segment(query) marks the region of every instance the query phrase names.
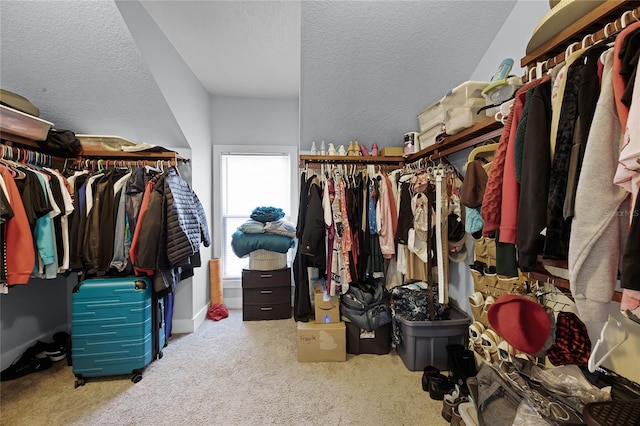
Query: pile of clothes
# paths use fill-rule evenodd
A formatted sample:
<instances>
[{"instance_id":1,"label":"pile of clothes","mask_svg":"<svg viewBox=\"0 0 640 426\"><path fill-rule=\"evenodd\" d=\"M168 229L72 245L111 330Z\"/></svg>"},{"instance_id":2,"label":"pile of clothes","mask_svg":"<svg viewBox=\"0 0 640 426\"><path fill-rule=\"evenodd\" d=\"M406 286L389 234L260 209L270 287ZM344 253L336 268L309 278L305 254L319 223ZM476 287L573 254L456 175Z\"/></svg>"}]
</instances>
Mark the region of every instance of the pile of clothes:
<instances>
[{"instance_id":1,"label":"pile of clothes","mask_svg":"<svg viewBox=\"0 0 640 426\"><path fill-rule=\"evenodd\" d=\"M241 225L238 229L232 236L231 246L233 251L240 259L248 256L252 253L261 250L282 254L286 254L288 250L295 245L296 228L294 224L284 220L285 214L281 208L271 207L257 207L253 211L249 219Z\"/></svg>"}]
</instances>

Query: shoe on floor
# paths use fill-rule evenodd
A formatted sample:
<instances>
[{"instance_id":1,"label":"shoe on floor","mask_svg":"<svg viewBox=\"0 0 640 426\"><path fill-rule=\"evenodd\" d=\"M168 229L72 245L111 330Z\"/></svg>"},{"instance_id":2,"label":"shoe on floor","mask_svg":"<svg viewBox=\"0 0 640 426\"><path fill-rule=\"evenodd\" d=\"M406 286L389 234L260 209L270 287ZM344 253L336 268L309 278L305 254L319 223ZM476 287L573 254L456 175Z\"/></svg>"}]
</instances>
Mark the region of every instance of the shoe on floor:
<instances>
[{"instance_id":1,"label":"shoe on floor","mask_svg":"<svg viewBox=\"0 0 640 426\"><path fill-rule=\"evenodd\" d=\"M0 381L8 381L33 373L45 370L51 367L53 363L51 359L47 356L40 358L35 356L28 358L21 356L18 360L0 373Z\"/></svg>"},{"instance_id":2,"label":"shoe on floor","mask_svg":"<svg viewBox=\"0 0 640 426\"><path fill-rule=\"evenodd\" d=\"M66 348L66 344L59 344L54 341L49 344L43 353L45 355L51 359L51 361L59 361L65 359L67 353Z\"/></svg>"},{"instance_id":3,"label":"shoe on floor","mask_svg":"<svg viewBox=\"0 0 640 426\"><path fill-rule=\"evenodd\" d=\"M431 379L440 375L441 374L439 369L433 366L428 366L424 368L424 370L422 378L422 385L423 391L428 392L429 392L430 384Z\"/></svg>"}]
</instances>

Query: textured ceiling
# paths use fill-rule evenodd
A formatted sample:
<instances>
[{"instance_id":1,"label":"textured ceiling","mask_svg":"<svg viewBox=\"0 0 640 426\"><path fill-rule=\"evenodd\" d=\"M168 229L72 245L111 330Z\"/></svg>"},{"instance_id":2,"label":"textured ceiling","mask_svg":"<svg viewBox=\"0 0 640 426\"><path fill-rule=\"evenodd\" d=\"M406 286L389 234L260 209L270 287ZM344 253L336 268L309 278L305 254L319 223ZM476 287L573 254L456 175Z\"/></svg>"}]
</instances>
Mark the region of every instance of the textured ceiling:
<instances>
[{"instance_id":1,"label":"textured ceiling","mask_svg":"<svg viewBox=\"0 0 640 426\"><path fill-rule=\"evenodd\" d=\"M53 122L57 127L71 129L78 133L118 135L137 142L148 142L174 147L189 146L151 72L113 1L24 1L2 0L0 4L0 87L24 95L40 108L42 118ZM140 2L206 89L213 95L290 99L299 97L301 65L301 1L155 1ZM439 2L438 12L410 25L419 25L423 37L415 52L415 59L423 62L427 58L440 65L445 81L439 81L436 74L429 76L433 86L439 93L459 77L457 70L473 71L506 15L504 9L493 18L487 5L508 5L509 11L514 1ZM454 67L429 53L432 46L442 49L463 33L456 24L461 16L483 18L464 25L488 28L488 35L480 37L473 31L461 41L465 50L451 52L455 57ZM346 45L362 38L356 32L354 40L338 40L339 44ZM374 2L366 2L355 2L369 8ZM389 59L394 60L395 52L388 52ZM375 55L375 46L368 47ZM324 58L313 58L318 63ZM334 2L326 2L328 8Z\"/></svg>"},{"instance_id":2,"label":"textured ceiling","mask_svg":"<svg viewBox=\"0 0 640 426\"><path fill-rule=\"evenodd\" d=\"M300 70L300 1L144 1L142 4L189 66L199 78L206 89L213 95L297 99L299 92Z\"/></svg>"}]
</instances>

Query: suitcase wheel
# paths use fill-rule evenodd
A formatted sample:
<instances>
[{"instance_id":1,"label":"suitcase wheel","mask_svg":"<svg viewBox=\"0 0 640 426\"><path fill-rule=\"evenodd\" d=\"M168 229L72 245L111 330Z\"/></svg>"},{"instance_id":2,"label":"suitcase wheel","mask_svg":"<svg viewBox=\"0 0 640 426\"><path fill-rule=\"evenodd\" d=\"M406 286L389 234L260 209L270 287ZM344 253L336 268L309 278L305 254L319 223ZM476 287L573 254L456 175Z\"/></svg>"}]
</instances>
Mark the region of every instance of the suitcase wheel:
<instances>
[{"instance_id":1,"label":"suitcase wheel","mask_svg":"<svg viewBox=\"0 0 640 426\"><path fill-rule=\"evenodd\" d=\"M84 377L80 376L77 376L75 382L74 388L79 388L77 387L82 386L85 384L85 380Z\"/></svg>"},{"instance_id":2,"label":"suitcase wheel","mask_svg":"<svg viewBox=\"0 0 640 426\"><path fill-rule=\"evenodd\" d=\"M140 374L134 374L131 379L131 380L133 383L137 383L141 381L142 379L142 375Z\"/></svg>"},{"instance_id":3,"label":"suitcase wheel","mask_svg":"<svg viewBox=\"0 0 640 426\"><path fill-rule=\"evenodd\" d=\"M157 355L157 359L162 359L163 357L163 353L161 350Z\"/></svg>"}]
</instances>

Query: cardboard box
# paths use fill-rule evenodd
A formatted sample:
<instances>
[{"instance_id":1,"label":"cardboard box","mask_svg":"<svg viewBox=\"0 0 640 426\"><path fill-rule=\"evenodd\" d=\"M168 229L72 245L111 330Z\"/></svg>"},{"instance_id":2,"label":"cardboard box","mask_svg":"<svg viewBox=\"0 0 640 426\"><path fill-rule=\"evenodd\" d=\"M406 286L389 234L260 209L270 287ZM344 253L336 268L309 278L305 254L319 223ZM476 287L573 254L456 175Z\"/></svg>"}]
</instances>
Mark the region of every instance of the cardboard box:
<instances>
[{"instance_id":1,"label":"cardboard box","mask_svg":"<svg viewBox=\"0 0 640 426\"><path fill-rule=\"evenodd\" d=\"M298 362L305 362L346 361L346 328L344 322L321 324L310 322L298 322L297 331L297 340Z\"/></svg>"},{"instance_id":2,"label":"cardboard box","mask_svg":"<svg viewBox=\"0 0 640 426\"><path fill-rule=\"evenodd\" d=\"M340 322L340 303L339 296L330 296L320 287L316 287L314 290L314 302L315 322L324 324L331 323L336 323Z\"/></svg>"},{"instance_id":3,"label":"cardboard box","mask_svg":"<svg viewBox=\"0 0 640 426\"><path fill-rule=\"evenodd\" d=\"M385 147L381 149L380 154L382 156L397 156L402 157L404 154L404 147Z\"/></svg>"}]
</instances>

